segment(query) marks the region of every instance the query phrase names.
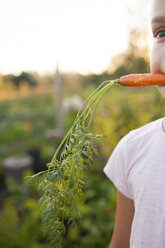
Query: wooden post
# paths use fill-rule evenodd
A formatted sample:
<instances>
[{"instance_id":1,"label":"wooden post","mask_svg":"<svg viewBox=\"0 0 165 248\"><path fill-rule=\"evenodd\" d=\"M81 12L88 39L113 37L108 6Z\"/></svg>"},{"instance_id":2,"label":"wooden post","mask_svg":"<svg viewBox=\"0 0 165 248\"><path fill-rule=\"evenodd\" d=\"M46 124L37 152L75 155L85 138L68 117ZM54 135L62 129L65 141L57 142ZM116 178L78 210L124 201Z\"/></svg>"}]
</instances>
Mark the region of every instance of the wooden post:
<instances>
[{"instance_id":1,"label":"wooden post","mask_svg":"<svg viewBox=\"0 0 165 248\"><path fill-rule=\"evenodd\" d=\"M60 138L64 136L64 130L63 117L64 113L63 108L63 101L62 97L63 93L63 82L57 65L56 70L54 77L54 89L55 107L55 111L57 123L57 128L53 130L49 129L48 130L47 129L45 133L47 137L58 137Z\"/></svg>"},{"instance_id":2,"label":"wooden post","mask_svg":"<svg viewBox=\"0 0 165 248\"><path fill-rule=\"evenodd\" d=\"M64 126L63 125L63 109L62 102L63 88L63 84L60 73L59 72L58 66L57 64L56 70L54 82L55 88L55 104L56 114L57 124L57 128L59 131L59 132L63 133Z\"/></svg>"}]
</instances>

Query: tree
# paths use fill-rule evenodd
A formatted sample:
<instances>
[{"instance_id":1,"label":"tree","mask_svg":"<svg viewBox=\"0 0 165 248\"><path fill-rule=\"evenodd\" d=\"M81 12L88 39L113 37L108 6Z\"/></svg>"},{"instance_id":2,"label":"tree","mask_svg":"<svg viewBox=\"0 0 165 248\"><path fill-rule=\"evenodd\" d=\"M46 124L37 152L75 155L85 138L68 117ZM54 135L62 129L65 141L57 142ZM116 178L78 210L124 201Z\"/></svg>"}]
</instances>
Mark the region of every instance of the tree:
<instances>
[{"instance_id":1,"label":"tree","mask_svg":"<svg viewBox=\"0 0 165 248\"><path fill-rule=\"evenodd\" d=\"M18 88L20 87L21 83L22 82L26 81L30 87L32 87L38 84L37 83L37 82L31 74L26 72L22 72L20 75L16 76L15 76L11 74L8 75L4 77L4 81L6 82L10 81L13 82L14 85Z\"/></svg>"}]
</instances>

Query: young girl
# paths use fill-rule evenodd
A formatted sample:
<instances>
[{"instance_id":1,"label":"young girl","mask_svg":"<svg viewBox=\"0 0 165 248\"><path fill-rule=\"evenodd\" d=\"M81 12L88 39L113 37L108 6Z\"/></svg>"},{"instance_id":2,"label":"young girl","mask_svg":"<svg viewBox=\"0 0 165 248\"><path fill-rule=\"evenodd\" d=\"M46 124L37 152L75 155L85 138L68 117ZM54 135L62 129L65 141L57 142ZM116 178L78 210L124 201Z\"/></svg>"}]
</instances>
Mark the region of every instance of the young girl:
<instances>
[{"instance_id":1,"label":"young girl","mask_svg":"<svg viewBox=\"0 0 165 248\"><path fill-rule=\"evenodd\" d=\"M165 118L161 118L137 129L131 131L121 139L114 150L105 167L104 171L107 176L114 184L117 188L117 204L114 231L109 247L110 248L165 248ZM150 65L152 73L160 72L165 74L165 0L153 0L151 15L151 24L153 36L153 45ZM165 86L156 86L165 99Z\"/></svg>"}]
</instances>

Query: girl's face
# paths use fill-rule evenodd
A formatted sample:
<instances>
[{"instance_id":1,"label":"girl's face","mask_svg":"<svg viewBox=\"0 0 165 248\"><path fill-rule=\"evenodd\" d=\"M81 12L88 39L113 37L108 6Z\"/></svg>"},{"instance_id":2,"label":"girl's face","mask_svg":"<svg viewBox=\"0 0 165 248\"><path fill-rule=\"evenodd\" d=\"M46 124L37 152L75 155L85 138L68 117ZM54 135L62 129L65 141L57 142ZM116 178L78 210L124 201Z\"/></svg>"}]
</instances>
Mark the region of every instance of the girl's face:
<instances>
[{"instance_id":1,"label":"girl's face","mask_svg":"<svg viewBox=\"0 0 165 248\"><path fill-rule=\"evenodd\" d=\"M165 0L153 0L153 2L151 14L151 25L153 36L153 44L152 49L150 65L151 71L153 73L161 72L159 73L165 73ZM158 89L164 98L165 98L165 85L161 86L157 86Z\"/></svg>"}]
</instances>

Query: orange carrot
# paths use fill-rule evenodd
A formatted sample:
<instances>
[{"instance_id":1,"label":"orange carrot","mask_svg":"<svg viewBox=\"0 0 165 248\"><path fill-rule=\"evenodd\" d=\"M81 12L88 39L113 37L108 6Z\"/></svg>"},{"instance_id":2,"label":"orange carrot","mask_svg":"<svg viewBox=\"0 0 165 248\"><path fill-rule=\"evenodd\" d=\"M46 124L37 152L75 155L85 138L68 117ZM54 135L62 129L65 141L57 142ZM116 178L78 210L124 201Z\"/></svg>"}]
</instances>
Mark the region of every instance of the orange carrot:
<instances>
[{"instance_id":1,"label":"orange carrot","mask_svg":"<svg viewBox=\"0 0 165 248\"><path fill-rule=\"evenodd\" d=\"M119 81L119 83L123 86L137 87L144 86L164 85L165 85L165 74L161 73L145 73L143 74L133 74L122 76Z\"/></svg>"}]
</instances>

